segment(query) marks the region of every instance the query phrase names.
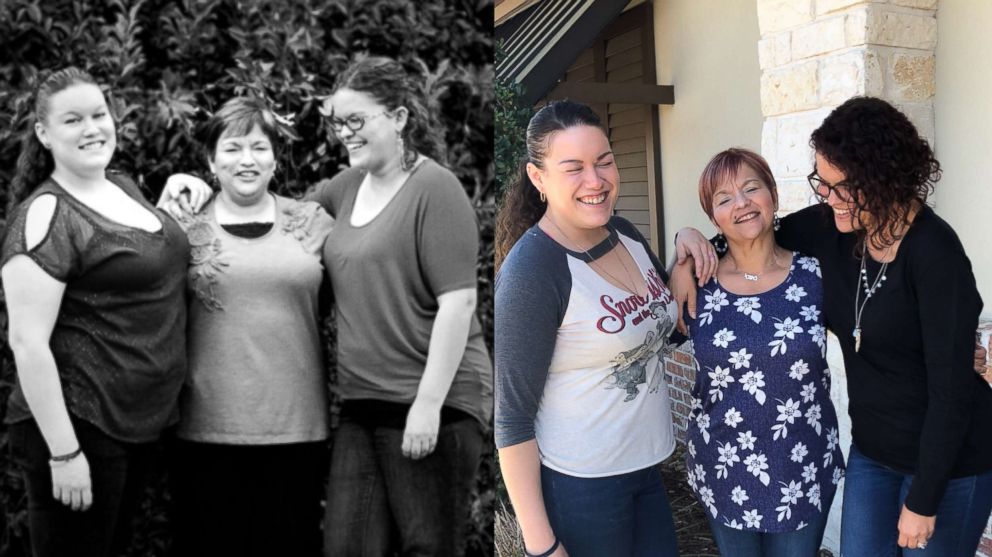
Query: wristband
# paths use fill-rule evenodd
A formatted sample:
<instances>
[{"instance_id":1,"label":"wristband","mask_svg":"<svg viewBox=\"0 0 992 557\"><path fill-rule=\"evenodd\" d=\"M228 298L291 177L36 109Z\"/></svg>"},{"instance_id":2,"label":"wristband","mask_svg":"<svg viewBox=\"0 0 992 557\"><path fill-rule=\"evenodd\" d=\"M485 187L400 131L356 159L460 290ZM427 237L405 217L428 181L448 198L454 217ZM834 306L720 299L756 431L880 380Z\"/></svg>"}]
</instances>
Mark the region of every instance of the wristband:
<instances>
[{"instance_id":1,"label":"wristband","mask_svg":"<svg viewBox=\"0 0 992 557\"><path fill-rule=\"evenodd\" d=\"M542 553L538 554L530 554L525 548L524 553L526 557L548 557L553 554L560 545L560 541L556 536L553 544L549 549Z\"/></svg>"},{"instance_id":2,"label":"wristband","mask_svg":"<svg viewBox=\"0 0 992 557\"><path fill-rule=\"evenodd\" d=\"M64 463L72 460L79 456L83 452L80 445L75 451L61 455L53 456L50 459L50 463Z\"/></svg>"}]
</instances>

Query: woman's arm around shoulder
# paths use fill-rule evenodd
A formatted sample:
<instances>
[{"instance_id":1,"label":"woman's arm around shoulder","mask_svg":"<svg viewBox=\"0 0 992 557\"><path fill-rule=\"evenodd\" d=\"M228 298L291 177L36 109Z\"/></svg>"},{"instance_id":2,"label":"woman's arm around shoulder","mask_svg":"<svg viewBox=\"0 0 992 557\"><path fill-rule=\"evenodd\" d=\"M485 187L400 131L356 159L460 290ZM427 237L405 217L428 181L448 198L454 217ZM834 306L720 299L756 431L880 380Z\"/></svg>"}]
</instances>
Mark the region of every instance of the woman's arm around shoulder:
<instances>
[{"instance_id":1,"label":"woman's arm around shoulder","mask_svg":"<svg viewBox=\"0 0 992 557\"><path fill-rule=\"evenodd\" d=\"M775 241L782 247L789 250L798 251L816 257L821 257L825 238L838 233L833 221L833 213L829 205L825 203L816 203L780 218L778 228L775 232Z\"/></svg>"},{"instance_id":2,"label":"woman's arm around shoulder","mask_svg":"<svg viewBox=\"0 0 992 557\"><path fill-rule=\"evenodd\" d=\"M355 168L345 168L331 178L325 178L320 180L304 195L303 200L318 203L330 216L337 218L344 196L349 189L358 187L365 174L363 170Z\"/></svg>"}]
</instances>

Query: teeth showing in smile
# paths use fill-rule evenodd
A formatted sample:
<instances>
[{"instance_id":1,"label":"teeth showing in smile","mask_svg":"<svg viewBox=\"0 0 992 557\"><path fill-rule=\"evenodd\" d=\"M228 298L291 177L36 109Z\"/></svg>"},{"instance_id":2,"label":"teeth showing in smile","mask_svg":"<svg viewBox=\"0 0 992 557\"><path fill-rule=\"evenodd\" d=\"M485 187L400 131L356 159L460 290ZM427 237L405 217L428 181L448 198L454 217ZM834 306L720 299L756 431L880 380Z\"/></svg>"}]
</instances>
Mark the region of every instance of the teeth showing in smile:
<instances>
[{"instance_id":1,"label":"teeth showing in smile","mask_svg":"<svg viewBox=\"0 0 992 557\"><path fill-rule=\"evenodd\" d=\"M834 208L833 210L837 216L847 216L850 214L850 210L846 209L840 209Z\"/></svg>"},{"instance_id":2,"label":"teeth showing in smile","mask_svg":"<svg viewBox=\"0 0 992 557\"><path fill-rule=\"evenodd\" d=\"M751 212L744 215L737 217L734 222L736 223L740 223L752 220L759 216L759 212Z\"/></svg>"},{"instance_id":3,"label":"teeth showing in smile","mask_svg":"<svg viewBox=\"0 0 992 557\"><path fill-rule=\"evenodd\" d=\"M598 195L581 197L580 196L579 201L585 204L590 205L598 205L604 202L607 197L607 193L603 193Z\"/></svg>"},{"instance_id":4,"label":"teeth showing in smile","mask_svg":"<svg viewBox=\"0 0 992 557\"><path fill-rule=\"evenodd\" d=\"M78 148L84 150L94 150L102 148L106 142L102 140L96 141L84 144Z\"/></svg>"},{"instance_id":5,"label":"teeth showing in smile","mask_svg":"<svg viewBox=\"0 0 992 557\"><path fill-rule=\"evenodd\" d=\"M346 142L345 145L348 151L354 151L360 148L365 145L365 142Z\"/></svg>"},{"instance_id":6,"label":"teeth showing in smile","mask_svg":"<svg viewBox=\"0 0 992 557\"><path fill-rule=\"evenodd\" d=\"M256 171L242 171L235 174L237 177L245 179L252 179L260 175L260 173Z\"/></svg>"}]
</instances>

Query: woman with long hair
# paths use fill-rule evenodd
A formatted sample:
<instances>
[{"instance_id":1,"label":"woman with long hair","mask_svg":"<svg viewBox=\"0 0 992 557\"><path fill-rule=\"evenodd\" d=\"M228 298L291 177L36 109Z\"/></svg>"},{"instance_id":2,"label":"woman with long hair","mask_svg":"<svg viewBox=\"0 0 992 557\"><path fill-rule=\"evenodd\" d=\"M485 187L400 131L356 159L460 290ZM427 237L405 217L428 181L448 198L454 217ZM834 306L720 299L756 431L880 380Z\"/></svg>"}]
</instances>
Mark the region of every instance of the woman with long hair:
<instances>
[{"instance_id":1,"label":"woman with long hair","mask_svg":"<svg viewBox=\"0 0 992 557\"><path fill-rule=\"evenodd\" d=\"M666 284L667 274L642 235L630 222L612 215L619 191L619 174L607 136L597 115L587 106L566 100L548 103L530 121L527 132L527 156L497 218L496 343L496 440L503 477L522 531L528 556L677 555L672 512L656 465L668 457L675 447L663 361L676 320L674 303Z\"/></svg>"},{"instance_id":2,"label":"woman with long hair","mask_svg":"<svg viewBox=\"0 0 992 557\"><path fill-rule=\"evenodd\" d=\"M343 401L340 427L334 435L325 524L326 555L386 555L396 550L405 555L459 556L463 550L469 499L492 406L491 366L476 313L478 230L473 209L458 179L444 165L443 141L418 83L393 59L360 55L341 73L322 110L338 140L346 147L351 167L316 188L314 197L338 220L324 247L324 257L336 301L338 391Z\"/></svg>"},{"instance_id":3,"label":"woman with long hair","mask_svg":"<svg viewBox=\"0 0 992 557\"><path fill-rule=\"evenodd\" d=\"M24 476L28 500L28 522L34 556L110 556L126 547L128 527L157 438L176 419L176 401L186 372L184 276L190 248L179 225L148 203L130 178L107 170L116 149L115 123L100 87L88 73L72 67L54 72L40 83L34 100L32 124L24 136L12 188L15 207L10 211L0 264L9 320L9 339L17 369L17 384L11 395L6 419L13 456Z\"/></svg>"},{"instance_id":4,"label":"woman with long hair","mask_svg":"<svg viewBox=\"0 0 992 557\"><path fill-rule=\"evenodd\" d=\"M881 99L856 96L832 111L810 138L816 161L808 182L820 203L784 217L776 237L781 245L817 257L822 268L826 325L837 333L847 370L853 442L850 451L845 482L840 551L852 557L914 553L925 548L928 555L973 556L992 509L992 449L987 442L987 424L992 422L992 392L974 370L975 331L982 304L968 257L952 228L925 204L940 175L940 166L928 144L905 115ZM689 269L679 269L673 286L680 298L695 296Z\"/></svg>"}]
</instances>

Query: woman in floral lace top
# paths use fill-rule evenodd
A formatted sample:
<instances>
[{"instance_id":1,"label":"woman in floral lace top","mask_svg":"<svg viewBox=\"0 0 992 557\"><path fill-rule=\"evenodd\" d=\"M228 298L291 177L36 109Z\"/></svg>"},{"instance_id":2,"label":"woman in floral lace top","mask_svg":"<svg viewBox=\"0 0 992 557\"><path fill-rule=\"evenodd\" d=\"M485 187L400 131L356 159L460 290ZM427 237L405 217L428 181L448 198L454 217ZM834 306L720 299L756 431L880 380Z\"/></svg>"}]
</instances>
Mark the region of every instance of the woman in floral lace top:
<instances>
[{"instance_id":1,"label":"woman in floral lace top","mask_svg":"<svg viewBox=\"0 0 992 557\"><path fill-rule=\"evenodd\" d=\"M813 556L819 547L832 500L843 471L843 457L838 444L837 418L830 397L829 371L825 360L826 334L822 316L823 296L818 260L782 249L774 242L773 225L777 198L774 181L766 162L759 155L742 149L729 149L713 158L700 178L700 199L704 210L725 238L730 252L720 262L716 276L699 290L699 317L688 322L698 365L688 432L688 481L706 510L721 554L739 556Z\"/></svg>"},{"instance_id":2,"label":"woman in floral lace top","mask_svg":"<svg viewBox=\"0 0 992 557\"><path fill-rule=\"evenodd\" d=\"M236 98L227 102L206 126L206 152L220 190L199 214L180 219L191 244L188 344L189 377L180 401L181 414L174 470L178 553L184 555L317 555L320 547L320 500L328 432L326 382L318 332L318 301L323 275L320 250L334 222L316 203L296 201L267 191L276 166L274 148L278 134L273 114L258 99Z\"/></svg>"}]
</instances>

